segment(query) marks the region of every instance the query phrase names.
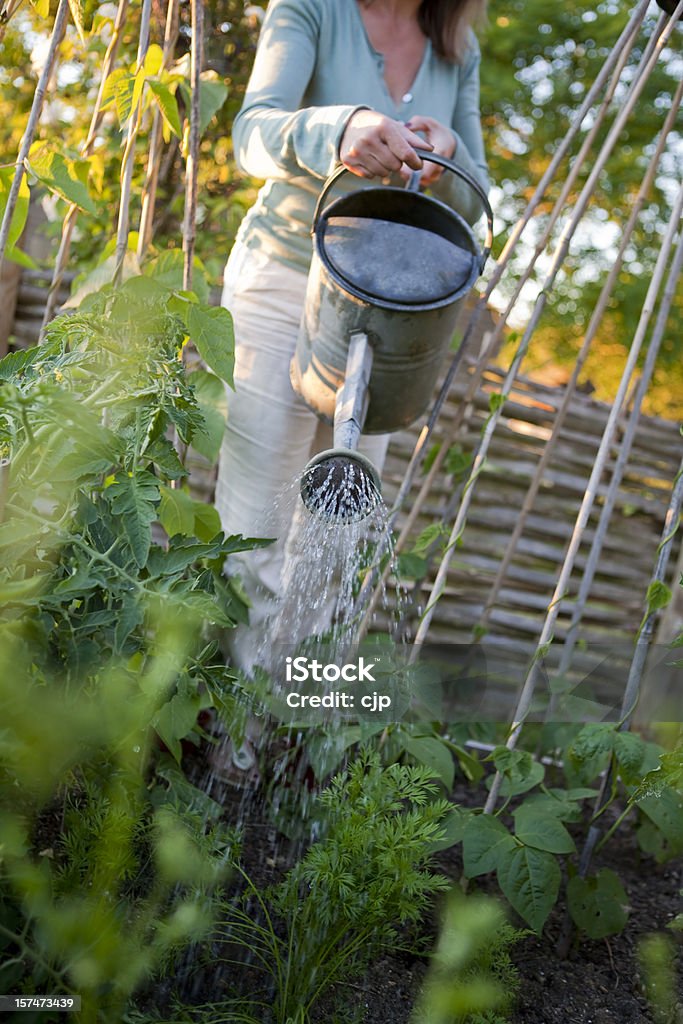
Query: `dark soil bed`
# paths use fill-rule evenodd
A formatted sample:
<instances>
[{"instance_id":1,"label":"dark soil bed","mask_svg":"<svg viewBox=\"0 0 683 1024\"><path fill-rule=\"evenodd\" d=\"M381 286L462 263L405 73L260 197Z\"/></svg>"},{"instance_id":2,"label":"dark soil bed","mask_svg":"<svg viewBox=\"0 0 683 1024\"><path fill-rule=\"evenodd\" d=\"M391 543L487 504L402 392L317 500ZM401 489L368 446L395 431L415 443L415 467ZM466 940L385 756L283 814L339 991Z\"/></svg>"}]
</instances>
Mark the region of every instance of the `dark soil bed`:
<instances>
[{"instance_id":1,"label":"dark soil bed","mask_svg":"<svg viewBox=\"0 0 683 1024\"><path fill-rule=\"evenodd\" d=\"M567 958L560 960L554 950L564 922L564 911L561 906L552 913L541 938L529 935L511 948L520 976L519 995L516 1008L508 1017L510 1024L683 1024L683 1012L671 1021L655 1020L646 1000L637 952L642 936L662 930L681 909L679 892L683 884L683 860L660 865L639 850L633 830L626 824L600 853L593 867L609 867L618 873L629 897L630 917L624 932L607 940L575 942ZM346 1023L353 1024L407 1024L427 967L426 959L404 953L383 956L372 963L363 977L339 987L335 1005L344 1009L343 1015L332 1015L332 1000L321 1007L314 1024ZM282 839L270 823L262 800L226 786L220 794L229 818L242 820L244 829L243 861L245 868L259 887L277 882L301 850L301 845ZM215 1000L218 993L210 971L203 970L193 976L193 1001ZM436 867L454 879L461 877L459 847L441 854ZM478 879L480 891L497 894L495 879ZM233 974L228 988L242 992L247 981ZM435 936L438 926L437 914L424 925ZM683 976L679 975L681 1007L683 1011ZM453 795L456 800L466 801L465 792Z\"/></svg>"}]
</instances>

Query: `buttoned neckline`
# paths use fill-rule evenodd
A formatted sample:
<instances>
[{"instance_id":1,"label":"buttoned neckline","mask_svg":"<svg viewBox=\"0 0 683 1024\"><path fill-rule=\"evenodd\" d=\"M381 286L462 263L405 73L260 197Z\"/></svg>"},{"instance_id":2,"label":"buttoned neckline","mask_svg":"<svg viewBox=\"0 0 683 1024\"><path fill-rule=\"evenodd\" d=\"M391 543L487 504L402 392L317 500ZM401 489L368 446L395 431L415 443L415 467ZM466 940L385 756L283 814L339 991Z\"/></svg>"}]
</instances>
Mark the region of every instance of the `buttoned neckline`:
<instances>
[{"instance_id":1,"label":"buttoned neckline","mask_svg":"<svg viewBox=\"0 0 683 1024\"><path fill-rule=\"evenodd\" d=\"M359 24L368 50L379 73L379 77L384 91L400 119L403 117L403 108L407 107L413 100L421 77L431 58L431 40L426 37L422 59L412 82L407 91L403 93L401 100L397 103L390 91L384 75L385 60L384 55L373 46L368 33L356 0L346 0L353 8L355 18Z\"/></svg>"}]
</instances>

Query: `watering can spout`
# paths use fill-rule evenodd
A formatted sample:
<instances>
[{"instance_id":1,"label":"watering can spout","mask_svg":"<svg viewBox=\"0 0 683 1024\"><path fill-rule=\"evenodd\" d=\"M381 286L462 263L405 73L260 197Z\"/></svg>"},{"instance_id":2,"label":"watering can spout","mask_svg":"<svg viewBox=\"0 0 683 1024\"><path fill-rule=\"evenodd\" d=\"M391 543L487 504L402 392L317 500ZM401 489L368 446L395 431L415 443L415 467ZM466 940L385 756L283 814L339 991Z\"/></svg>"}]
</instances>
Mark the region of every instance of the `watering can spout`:
<instances>
[{"instance_id":1,"label":"watering can spout","mask_svg":"<svg viewBox=\"0 0 683 1024\"><path fill-rule=\"evenodd\" d=\"M371 513L379 502L381 493L378 473L370 461L356 450L364 423L368 405L368 387L371 373L373 353L366 334L360 331L351 333L343 386L337 392L334 417L334 447L317 455L307 464L302 477L300 489L303 501L310 512L322 518L347 522L361 520Z\"/></svg>"},{"instance_id":2,"label":"watering can spout","mask_svg":"<svg viewBox=\"0 0 683 1024\"><path fill-rule=\"evenodd\" d=\"M334 423L334 447L308 463L301 482L302 501L313 514L332 521L363 520L380 502L377 470L357 452L360 434L385 434L411 425L423 414L431 401L442 360L450 347L460 306L483 268L493 238L493 215L488 199L478 182L455 163L437 154L419 151L418 155L435 162L466 182L479 197L487 216L488 231L483 253L472 231L459 214L432 196L391 186L372 187L353 191L326 205L330 191L347 169L344 165L332 173L321 190L312 227L314 246L300 330L290 372L293 388L322 420Z\"/></svg>"}]
</instances>

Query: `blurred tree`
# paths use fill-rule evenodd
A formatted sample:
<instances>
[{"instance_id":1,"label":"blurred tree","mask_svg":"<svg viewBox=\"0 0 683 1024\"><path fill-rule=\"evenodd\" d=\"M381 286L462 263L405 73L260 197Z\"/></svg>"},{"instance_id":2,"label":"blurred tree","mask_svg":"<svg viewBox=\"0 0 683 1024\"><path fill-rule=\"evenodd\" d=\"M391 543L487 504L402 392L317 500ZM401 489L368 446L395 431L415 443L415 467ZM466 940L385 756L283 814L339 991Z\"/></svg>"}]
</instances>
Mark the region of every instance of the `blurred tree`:
<instances>
[{"instance_id":1,"label":"blurred tree","mask_svg":"<svg viewBox=\"0 0 683 1024\"><path fill-rule=\"evenodd\" d=\"M550 6L546 0L490 0L488 25L482 35L482 114L496 207L499 247L522 211L568 127L577 108L635 7L635 0L569 0ZM639 104L604 171L524 368L527 372L552 365L568 374L649 159L675 86L683 71L683 59L674 47L682 32L679 26L645 87ZM201 154L198 253L217 283L239 222L255 196L256 184L235 173L230 130L246 86L266 0L206 0L206 66L229 87L228 99L203 136ZM680 133L672 133L663 164L629 250L614 298L585 369L601 398L611 398L635 329L675 191L683 177L683 149ZM76 153L87 129L108 33L98 15L114 16L114 3L89 0L84 5L86 29L94 29L83 44L72 25L67 29L60 66L42 123L42 137L62 140L63 146ZM36 63L51 18L43 21L32 7L22 7L12 20L0 49L0 163L7 165L14 158L33 93ZM91 185L98 195L98 215L80 217L73 259L80 269L95 263L113 232L122 141L120 126L112 112L104 121L91 171ZM647 403L647 411L675 415L683 383L683 296L678 293L670 318L656 378ZM179 247L183 200L183 161L179 143L172 139L163 163L154 240L159 248ZM599 134L598 145L606 137L647 40L661 11L652 0L643 31L628 61L614 105ZM134 63L139 6L132 5L118 62L126 67ZM180 32L176 54L180 61L187 52L190 32L189 0L182 0ZM161 42L165 13L164 0L153 0L152 40ZM564 178L561 172L529 235L541 230ZM136 164L133 202L138 204L145 167L144 130ZM522 245L510 276L522 265L530 250ZM58 202L53 231L57 234L64 203ZM592 167L590 158L576 185L580 189Z\"/></svg>"},{"instance_id":2,"label":"blurred tree","mask_svg":"<svg viewBox=\"0 0 683 1024\"><path fill-rule=\"evenodd\" d=\"M496 186L500 246L525 206L571 123L574 114L636 6L634 0L569 0L551 7L542 0L490 0L488 26L482 41L482 113L492 180ZM683 70L683 58L673 47L682 34L679 27L648 80L636 109L599 179L588 213L572 244L570 253L524 368L539 369L550 363L564 366L568 375L607 271L613 263L621 234L654 149L654 144ZM612 300L586 366L586 374L595 386L597 397L608 400L614 395L626 352L632 340L674 197L683 178L683 147L680 133L672 133L651 195L645 205ZM647 411L680 416L680 395L683 390L683 293L679 290L669 320L667 335L659 357L656 384L647 399ZM628 60L618 91L592 152L593 157L609 131L661 10L652 2L642 31ZM537 237L565 178L562 172L539 211ZM568 201L573 204L594 165L590 156ZM519 269L530 251L523 246L512 269ZM586 117L575 152L593 123Z\"/></svg>"}]
</instances>

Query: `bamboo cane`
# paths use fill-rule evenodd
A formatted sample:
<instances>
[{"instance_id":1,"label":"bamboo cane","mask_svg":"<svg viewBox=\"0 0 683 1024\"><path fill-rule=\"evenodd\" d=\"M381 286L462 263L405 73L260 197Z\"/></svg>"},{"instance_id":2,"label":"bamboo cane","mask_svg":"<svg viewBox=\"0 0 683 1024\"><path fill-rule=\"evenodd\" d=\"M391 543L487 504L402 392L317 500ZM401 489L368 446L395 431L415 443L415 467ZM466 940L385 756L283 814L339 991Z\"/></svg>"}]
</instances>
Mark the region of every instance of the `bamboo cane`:
<instances>
[{"instance_id":1,"label":"bamboo cane","mask_svg":"<svg viewBox=\"0 0 683 1024\"><path fill-rule=\"evenodd\" d=\"M142 194L142 205L137 253L138 261L142 260L152 238L157 189L163 149L162 117L159 110L155 109L149 143L149 153L146 178ZM173 55L178 35L179 0L169 0L165 26L162 67L166 68Z\"/></svg>"},{"instance_id":2,"label":"bamboo cane","mask_svg":"<svg viewBox=\"0 0 683 1024\"><path fill-rule=\"evenodd\" d=\"M469 345L482 315L510 260L525 228L531 220L550 183L554 178L585 118L612 72L620 63L625 50L630 50L647 11L648 0L641 0L586 96L569 129L552 158L522 216L515 225L507 242L497 261L489 283L475 306L465 330L461 344L450 365L426 423L419 436L389 516L390 529L412 486L416 474L421 464L443 405L449 393L461 360ZM365 607L366 611L359 623L359 634L363 634L368 627L371 616L391 572L391 566L387 565L381 573L375 568L367 574L356 602L356 614ZM420 491L420 507L445 457L446 451L437 453L436 468L432 468ZM409 525L402 532L403 543L419 510L418 506ZM371 603L366 605L370 591L374 588ZM665 22L662 16L657 29Z\"/></svg>"},{"instance_id":3,"label":"bamboo cane","mask_svg":"<svg viewBox=\"0 0 683 1024\"><path fill-rule=\"evenodd\" d=\"M530 260L515 285L512 296L496 325L488 347L494 347L501 336L507 321L549 240L553 229L564 209L566 201L603 123L614 96L622 72L635 41L635 35L623 49L605 96L599 107L592 127L585 139L567 177ZM447 455L448 450L460 431L467 409L479 386L488 362L486 349L480 355L474 371L470 377L466 394L461 405L457 409L447 435L443 440L431 466L407 515L394 548L395 556L401 552ZM365 635L383 588L391 572L391 562L388 562L372 595L359 626L358 634L360 639ZM457 495L453 495L443 513L441 521L448 521L455 510ZM495 578L499 588L502 582L503 576Z\"/></svg>"},{"instance_id":4,"label":"bamboo cane","mask_svg":"<svg viewBox=\"0 0 683 1024\"><path fill-rule=\"evenodd\" d=\"M573 568L575 559L589 518L612 443L616 424L630 381L633 375L658 293L660 289L683 209L683 187L681 187L670 218L634 338L629 353L615 400L610 412L593 468L575 524L555 589L551 599L537 645L537 655L541 655L552 639L554 628ZM506 745L511 749L515 747L520 734L523 722L530 708L538 674L538 658L535 657L527 674L518 702ZM491 813L496 805L502 777L497 772L485 808L485 813ZM683 9L683 1L678 5Z\"/></svg>"},{"instance_id":5,"label":"bamboo cane","mask_svg":"<svg viewBox=\"0 0 683 1024\"><path fill-rule=\"evenodd\" d=\"M68 11L68 0L60 0L44 65L37 84L29 117L16 160L14 176L10 188L0 230L0 270L2 266L9 237L10 229L25 171L25 163L36 133L48 85L55 66L59 47L65 27Z\"/></svg>"},{"instance_id":6,"label":"bamboo cane","mask_svg":"<svg viewBox=\"0 0 683 1024\"><path fill-rule=\"evenodd\" d=\"M192 88L188 152L186 166L186 188L183 230L183 246L184 260L183 289L188 290L192 288L193 265L196 235L196 219L200 133L200 102L201 74L203 59L203 7L202 0L191 0L192 26L191 83Z\"/></svg>"},{"instance_id":7,"label":"bamboo cane","mask_svg":"<svg viewBox=\"0 0 683 1024\"><path fill-rule=\"evenodd\" d=\"M576 386L622 267L625 253L644 203L652 185L668 137L676 121L677 110L683 96L683 81L678 88L658 141L657 148L651 160L626 224L623 230L617 255L608 275L593 313L555 420L552 434L545 447L535 472L495 579L487 598L485 607L478 624L481 630L486 626L538 493L548 465L570 409Z\"/></svg>"},{"instance_id":8,"label":"bamboo cane","mask_svg":"<svg viewBox=\"0 0 683 1024\"><path fill-rule=\"evenodd\" d=\"M114 282L117 286L121 281L125 256L127 249L130 214L129 210L136 141L140 126L142 103L141 96L135 109L131 111L121 167L121 191L116 238ZM143 67L149 44L151 8L151 0L143 0L141 15L140 33L136 65L136 74Z\"/></svg>"},{"instance_id":9,"label":"bamboo cane","mask_svg":"<svg viewBox=\"0 0 683 1024\"><path fill-rule=\"evenodd\" d=\"M455 355L436 400L428 421L420 435L412 458L392 510L400 508L409 490L435 423L449 390L461 357L493 292L498 285L525 228L531 220L549 185L554 178L581 127L583 121L616 65L624 48L632 46L637 32L646 14L649 0L641 0L587 94L568 131L562 140L534 192L523 214L514 227L497 261L485 291L476 305L466 329L460 348ZM657 26L657 32L665 20L663 15Z\"/></svg>"},{"instance_id":10,"label":"bamboo cane","mask_svg":"<svg viewBox=\"0 0 683 1024\"><path fill-rule=\"evenodd\" d=\"M129 5L129 0L119 0L113 31L103 61L101 78L87 136L81 150L82 157L87 158L92 153L103 114L102 105L105 84L114 66ZM57 299L69 258L72 237L79 210L75 203L71 203L64 218L59 249L56 259L42 322L40 335L42 340L46 326L54 316Z\"/></svg>"},{"instance_id":11,"label":"bamboo cane","mask_svg":"<svg viewBox=\"0 0 683 1024\"><path fill-rule=\"evenodd\" d=\"M624 732L629 729L632 714L636 706L648 651L658 611L651 611L646 599L644 619L636 640L633 656L621 706L619 729ZM674 538L680 523L681 508L683 501L683 461L673 486L651 583L664 583L666 576ZM613 779L613 765L610 765L602 780L600 790L594 805L593 816L579 860L579 876L585 878L589 870L594 852L602 833L601 813L608 801ZM567 956L573 932L573 923L567 913L557 947L558 956Z\"/></svg>"},{"instance_id":12,"label":"bamboo cane","mask_svg":"<svg viewBox=\"0 0 683 1024\"><path fill-rule=\"evenodd\" d=\"M630 91L613 124L577 202L571 217L562 231L547 275L540 293L535 303L531 318L516 353L501 390L501 398L507 397L540 319L557 276L567 254L570 242L592 196L599 176L625 124L630 116L661 51L673 30L671 21L660 30L655 46L644 53ZM492 412L486 425L482 438L444 556L431 591L429 603L418 626L410 661L416 660L427 633L436 606L445 587L448 569L457 543L464 530L477 479L482 470L490 442L501 414L502 402ZM659 28L666 19L659 19ZM678 4L683 10L683 0ZM624 400L621 395L619 405Z\"/></svg>"},{"instance_id":13,"label":"bamboo cane","mask_svg":"<svg viewBox=\"0 0 683 1024\"><path fill-rule=\"evenodd\" d=\"M664 335L668 318L676 291L677 283L683 269L683 236L682 232L665 287L653 334L648 347L641 375L638 381L633 399L633 406L624 435L621 442L617 459L604 501L575 604L569 628L563 644L558 674L562 675L568 670L578 635L578 631L599 562L625 468L630 455L640 418L642 404L649 386Z\"/></svg>"}]
</instances>

